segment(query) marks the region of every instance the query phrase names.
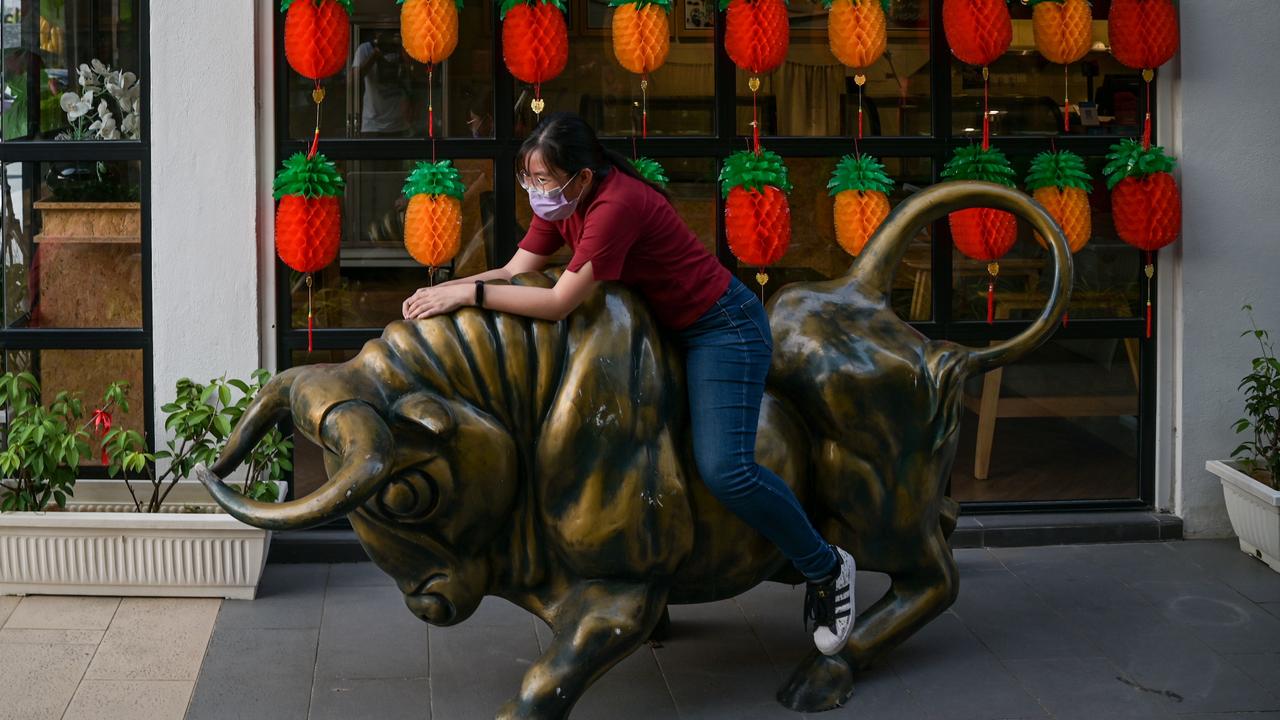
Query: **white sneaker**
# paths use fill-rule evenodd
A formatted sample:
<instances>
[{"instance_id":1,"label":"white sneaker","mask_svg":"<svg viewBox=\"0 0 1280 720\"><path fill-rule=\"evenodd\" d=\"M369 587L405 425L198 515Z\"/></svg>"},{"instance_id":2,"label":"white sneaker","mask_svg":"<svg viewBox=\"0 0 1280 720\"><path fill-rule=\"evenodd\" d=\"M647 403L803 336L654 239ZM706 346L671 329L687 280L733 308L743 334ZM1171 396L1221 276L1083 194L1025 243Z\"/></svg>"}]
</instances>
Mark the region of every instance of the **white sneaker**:
<instances>
[{"instance_id":1,"label":"white sneaker","mask_svg":"<svg viewBox=\"0 0 1280 720\"><path fill-rule=\"evenodd\" d=\"M811 629L816 647L825 655L836 655L845 645L856 619L854 592L854 585L856 574L856 564L852 556L842 549L833 545L840 562L839 568L833 577L822 583L808 583L804 608L806 628Z\"/></svg>"}]
</instances>

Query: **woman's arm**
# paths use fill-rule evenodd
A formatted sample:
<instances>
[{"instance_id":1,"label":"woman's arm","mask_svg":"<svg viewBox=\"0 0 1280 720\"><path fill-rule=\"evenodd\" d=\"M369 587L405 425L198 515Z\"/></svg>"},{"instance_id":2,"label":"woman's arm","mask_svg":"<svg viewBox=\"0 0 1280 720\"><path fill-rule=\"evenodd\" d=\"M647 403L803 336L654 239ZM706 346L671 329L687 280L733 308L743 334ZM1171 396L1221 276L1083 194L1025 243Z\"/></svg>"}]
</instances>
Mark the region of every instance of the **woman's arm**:
<instances>
[{"instance_id":1,"label":"woman's arm","mask_svg":"<svg viewBox=\"0 0 1280 720\"><path fill-rule=\"evenodd\" d=\"M559 321L579 306L595 287L591 263L587 263L577 272L565 272L552 288L506 285L486 285L484 292L484 308L545 320ZM459 308L475 304L474 277L470 283L422 289L406 302L404 319L421 319L449 313Z\"/></svg>"}]
</instances>

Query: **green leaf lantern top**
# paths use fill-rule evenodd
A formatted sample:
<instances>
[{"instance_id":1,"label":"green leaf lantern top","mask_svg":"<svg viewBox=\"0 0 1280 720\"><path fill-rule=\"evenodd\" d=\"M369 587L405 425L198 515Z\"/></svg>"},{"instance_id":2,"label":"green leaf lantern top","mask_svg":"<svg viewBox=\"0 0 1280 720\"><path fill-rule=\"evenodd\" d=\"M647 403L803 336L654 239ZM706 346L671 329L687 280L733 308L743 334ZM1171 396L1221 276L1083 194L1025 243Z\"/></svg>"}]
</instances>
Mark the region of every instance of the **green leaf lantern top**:
<instances>
[{"instance_id":1,"label":"green leaf lantern top","mask_svg":"<svg viewBox=\"0 0 1280 720\"><path fill-rule=\"evenodd\" d=\"M446 196L461 200L466 190L458 170L448 159L435 162L419 161L408 177L402 192L407 199L417 195Z\"/></svg>"},{"instance_id":2,"label":"green leaf lantern top","mask_svg":"<svg viewBox=\"0 0 1280 720\"><path fill-rule=\"evenodd\" d=\"M1067 189L1072 188L1083 190L1087 193L1092 191L1092 179L1087 170L1083 159L1078 155L1070 151L1046 152L1038 154L1032 161L1026 180L1027 189L1033 192L1038 189L1047 188Z\"/></svg>"},{"instance_id":3,"label":"green leaf lantern top","mask_svg":"<svg viewBox=\"0 0 1280 720\"><path fill-rule=\"evenodd\" d=\"M827 186L833 196L845 191L878 192L887 195L893 192L894 182L887 174L885 166L872 155L850 155L843 156L837 165Z\"/></svg>"},{"instance_id":4,"label":"green leaf lantern top","mask_svg":"<svg viewBox=\"0 0 1280 720\"><path fill-rule=\"evenodd\" d=\"M1129 138L1113 146L1106 157L1108 161L1103 172L1107 179L1107 188L1111 189L1124 179L1132 177L1139 178L1158 173L1170 173L1176 166L1176 160L1165 155L1162 146L1154 146L1144 149L1141 142Z\"/></svg>"},{"instance_id":5,"label":"green leaf lantern top","mask_svg":"<svg viewBox=\"0 0 1280 720\"><path fill-rule=\"evenodd\" d=\"M891 0L879 0L883 10L886 15L889 15L891 11ZM823 0L824 9L830 10L834 0ZM857 5L862 2L874 2L877 0L849 0L853 5Z\"/></svg>"},{"instance_id":6,"label":"green leaf lantern top","mask_svg":"<svg viewBox=\"0 0 1280 720\"><path fill-rule=\"evenodd\" d=\"M641 176L649 182L665 188L669 182L668 178L663 167L656 161L650 158L644 157L640 157L631 161L632 165Z\"/></svg>"},{"instance_id":7,"label":"green leaf lantern top","mask_svg":"<svg viewBox=\"0 0 1280 720\"><path fill-rule=\"evenodd\" d=\"M636 9L640 10L649 5L655 5L663 9L669 15L672 8L672 4L671 0L609 0L608 5L611 7L619 7L630 4L636 5Z\"/></svg>"},{"instance_id":8,"label":"green leaf lantern top","mask_svg":"<svg viewBox=\"0 0 1280 720\"><path fill-rule=\"evenodd\" d=\"M332 0L342 6L349 15L354 11L352 6L353 0ZM281 0L280 12L284 13L287 12L292 4L303 0ZM321 4L316 0L305 0L313 2L318 5Z\"/></svg>"},{"instance_id":9,"label":"green leaf lantern top","mask_svg":"<svg viewBox=\"0 0 1280 720\"><path fill-rule=\"evenodd\" d=\"M334 164L321 153L310 159L303 152L297 152L283 163L283 168L276 176L273 186L275 199L280 199L286 196L299 196L309 199L340 196L345 188L345 182Z\"/></svg>"},{"instance_id":10,"label":"green leaf lantern top","mask_svg":"<svg viewBox=\"0 0 1280 720\"><path fill-rule=\"evenodd\" d=\"M944 178L955 180L966 180L992 182L1012 188L1016 187L1016 175L1005 156L998 148L992 147L984 150L978 144L958 149L953 157L946 165L941 174Z\"/></svg>"},{"instance_id":11,"label":"green leaf lantern top","mask_svg":"<svg viewBox=\"0 0 1280 720\"><path fill-rule=\"evenodd\" d=\"M788 177L788 172L780 156L770 150L761 150L758 154L751 151L739 151L729 156L725 161L720 174L723 195L727 197L732 189L740 187L748 190L763 191L766 186L773 186L784 192L791 192L792 186Z\"/></svg>"},{"instance_id":12,"label":"green leaf lantern top","mask_svg":"<svg viewBox=\"0 0 1280 720\"><path fill-rule=\"evenodd\" d=\"M505 19L506 14L513 8L519 5L523 5L550 4L562 11L568 13L563 0L502 0L501 7L500 19Z\"/></svg>"}]
</instances>

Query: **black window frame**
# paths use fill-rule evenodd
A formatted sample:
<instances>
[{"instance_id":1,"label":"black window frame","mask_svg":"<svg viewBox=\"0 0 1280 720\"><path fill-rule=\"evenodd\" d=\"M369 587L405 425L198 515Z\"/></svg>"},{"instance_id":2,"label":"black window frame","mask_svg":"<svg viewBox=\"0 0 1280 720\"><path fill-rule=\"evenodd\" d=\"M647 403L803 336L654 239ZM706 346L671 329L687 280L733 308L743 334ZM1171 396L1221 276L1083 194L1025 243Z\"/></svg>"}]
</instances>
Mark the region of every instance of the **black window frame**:
<instances>
[{"instance_id":1,"label":"black window frame","mask_svg":"<svg viewBox=\"0 0 1280 720\"><path fill-rule=\"evenodd\" d=\"M70 350L75 351L111 350L137 350L142 352L143 388L133 388L133 401L143 403L144 436L149 451L154 451L154 379L151 226L151 60L149 0L136 0L138 29L138 75L140 79L141 116L138 140L66 140L21 139L0 141L0 164L23 163L23 189L39 188L40 176L33 170L36 164L110 161L139 163L139 193L141 224L140 236L142 324L141 328L8 328L6 323L0 323L0 358L12 351ZM39 47L39 14L37 2L34 11L23 11L22 47ZM80 478L107 478L106 467L90 466L81 469ZM24 209L24 219L36 217L29 203ZM5 286L0 282L0 307L4 306ZM33 113L38 113L40 105L31 102ZM0 256L0 267L7 265L7 258ZM25 230L34 234L34 228L28 224ZM33 127L40 127L37 114ZM8 251L0 243L0 254ZM94 398L81 398L92 403ZM98 24L91 18L91 27Z\"/></svg>"},{"instance_id":2,"label":"black window frame","mask_svg":"<svg viewBox=\"0 0 1280 720\"><path fill-rule=\"evenodd\" d=\"M1137 498L1097 500L989 501L961 503L966 513L1126 510L1150 509L1155 506L1156 334L1145 340L1145 318L1073 318L1053 336L1059 340L1139 338ZM972 138L952 133L952 55L942 30L942 0L929 0L929 18L931 135L927 137L866 137L859 141L863 152L881 157L930 159L933 183L939 182L942 167L956 149L972 143ZM946 221L934 224L931 263L932 318L909 324L930 338L979 345L1016 335L1029 325L1027 321L1002 320L990 325L980 320L953 319L953 246ZM655 158L724 157L743 147L744 133L736 126L737 72L724 47L725 22L716 22L715 37L714 136L646 138L644 155ZM512 209L517 199L515 175L500 170L513 167L521 139L514 137L514 113L495 110L493 138L437 138L433 143L438 157L494 160L495 207ZM399 160L432 156L433 141L416 137L400 139L321 138L322 151L332 160ZM289 137L288 67L282 49L284 15L275 13L276 166L293 153L306 151L309 139ZM995 136L991 142L1009 155L1032 155L1045 149L1050 137L1058 148L1089 156L1104 155L1122 136L1097 136ZM286 265L276 260L276 359L280 370L291 367L293 352L307 350L308 330L291 328L292 305ZM849 152L850 137L763 137L761 143L785 158L833 158ZM502 61L499 9L491 2L494 108L503 109L514 106L515 82ZM382 334L382 328L316 328L313 340L315 350L354 350ZM511 257L517 246L515 211L496 212L494 222L496 257ZM731 270L737 265L724 236L724 199L716 192L716 256ZM632 138L607 137L601 143L627 156L632 150ZM1150 283L1151 302L1156 315L1160 271ZM1135 248L1134 274L1143 289L1147 283ZM1149 107L1158 107L1153 83L1142 92L1151 92ZM1158 128L1153 110L1153 133Z\"/></svg>"}]
</instances>

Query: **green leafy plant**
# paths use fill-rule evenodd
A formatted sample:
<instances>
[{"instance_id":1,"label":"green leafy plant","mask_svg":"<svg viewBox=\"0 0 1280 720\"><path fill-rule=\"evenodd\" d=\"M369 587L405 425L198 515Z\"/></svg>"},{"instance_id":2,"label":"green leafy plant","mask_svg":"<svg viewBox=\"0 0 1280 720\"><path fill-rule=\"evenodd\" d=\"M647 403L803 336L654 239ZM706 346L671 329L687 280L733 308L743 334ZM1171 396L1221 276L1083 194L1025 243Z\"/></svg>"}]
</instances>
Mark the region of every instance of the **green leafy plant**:
<instances>
[{"instance_id":1,"label":"green leafy plant","mask_svg":"<svg viewBox=\"0 0 1280 720\"><path fill-rule=\"evenodd\" d=\"M166 416L164 426L172 435L165 448L154 453L147 452L144 437L135 431L119 428L106 430L101 439L109 476L124 479L139 512L158 512L176 483L189 475L196 464L212 465L224 447L233 430L256 395L271 376L269 372L259 369L252 374L251 380L216 378L203 385L185 378L177 382L175 400L161 407ZM240 491L255 500L271 502L277 500L278 488L276 484L291 468L292 441L274 428L256 445L247 462L248 472ZM144 504L133 488L131 479L145 479L151 486ZM157 473L157 461L163 461L164 469Z\"/></svg>"},{"instance_id":2,"label":"green leafy plant","mask_svg":"<svg viewBox=\"0 0 1280 720\"><path fill-rule=\"evenodd\" d=\"M47 408L41 404L41 387L35 376L29 372L9 373L0 376L0 407L3 411L4 446L0 456L0 511L39 511L54 503L59 507L65 507L67 497L72 496L80 459L89 454L89 423L81 423L83 408L80 399L60 391Z\"/></svg>"},{"instance_id":3,"label":"green leafy plant","mask_svg":"<svg viewBox=\"0 0 1280 720\"><path fill-rule=\"evenodd\" d=\"M1245 397L1245 416L1235 422L1234 429L1236 433L1252 432L1252 439L1242 443L1232 452L1232 457L1237 459L1242 467L1255 478L1274 489L1280 490L1280 360L1275 356L1274 345L1267 330L1259 329L1254 319L1252 306L1245 304L1242 309L1248 314L1251 328L1242 333L1242 337L1253 335L1259 343L1261 354L1251 361L1251 372L1244 377L1239 386Z\"/></svg>"}]
</instances>

